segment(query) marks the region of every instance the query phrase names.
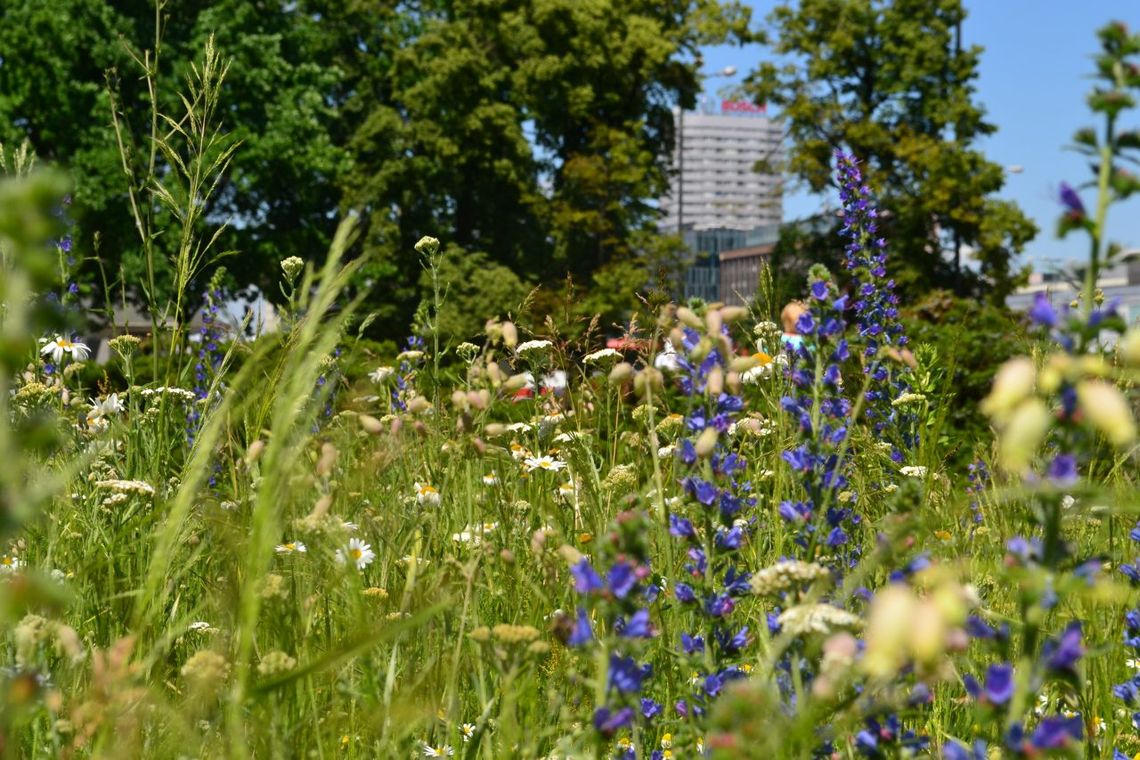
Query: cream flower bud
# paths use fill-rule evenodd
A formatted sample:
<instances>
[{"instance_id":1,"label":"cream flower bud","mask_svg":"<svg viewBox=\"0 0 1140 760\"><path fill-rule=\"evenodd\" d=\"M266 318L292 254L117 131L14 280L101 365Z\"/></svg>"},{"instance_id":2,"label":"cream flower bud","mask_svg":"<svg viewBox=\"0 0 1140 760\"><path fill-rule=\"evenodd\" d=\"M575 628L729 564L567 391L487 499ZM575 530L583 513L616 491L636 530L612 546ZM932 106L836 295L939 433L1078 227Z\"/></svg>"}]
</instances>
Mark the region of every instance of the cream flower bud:
<instances>
[{"instance_id":1,"label":"cream flower bud","mask_svg":"<svg viewBox=\"0 0 1140 760\"><path fill-rule=\"evenodd\" d=\"M910 624L910 646L912 654L918 663L928 666L934 665L942 655L945 649L948 627L944 616L938 604L927 598L918 603L915 617Z\"/></svg>"},{"instance_id":2,"label":"cream flower bud","mask_svg":"<svg viewBox=\"0 0 1140 760\"><path fill-rule=\"evenodd\" d=\"M1121 392L1113 385L1104 381L1095 380L1078 383L1076 390L1080 406L1092 424L1102 432L1109 441L1118 446L1127 445L1135 439L1137 431L1131 408Z\"/></svg>"},{"instance_id":3,"label":"cream flower bud","mask_svg":"<svg viewBox=\"0 0 1140 760\"><path fill-rule=\"evenodd\" d=\"M423 255L432 256L438 252L440 244L439 240L433 237L428 236L424 236L416 243L414 247L417 252Z\"/></svg>"},{"instance_id":4,"label":"cream flower bud","mask_svg":"<svg viewBox=\"0 0 1140 760\"><path fill-rule=\"evenodd\" d=\"M614 385L623 383L629 379L634 373L634 368L629 362L620 362L613 367L609 375L609 382Z\"/></svg>"},{"instance_id":5,"label":"cream flower bud","mask_svg":"<svg viewBox=\"0 0 1140 760\"><path fill-rule=\"evenodd\" d=\"M1022 472L1030 463L1049 428L1051 420L1049 412L1044 402L1036 398L1024 400L1010 415L999 439L999 457L1004 467L1015 472Z\"/></svg>"},{"instance_id":6,"label":"cream flower bud","mask_svg":"<svg viewBox=\"0 0 1140 760\"><path fill-rule=\"evenodd\" d=\"M719 336L723 327L723 318L721 312L710 310L706 316L707 333L711 336Z\"/></svg>"},{"instance_id":7,"label":"cream flower bud","mask_svg":"<svg viewBox=\"0 0 1140 760\"><path fill-rule=\"evenodd\" d=\"M703 324L699 317L696 313L687 307L682 306L677 309L677 318L687 326L696 329L702 328Z\"/></svg>"},{"instance_id":8,"label":"cream flower bud","mask_svg":"<svg viewBox=\"0 0 1140 760\"><path fill-rule=\"evenodd\" d=\"M695 450L697 455L702 458L707 458L711 456L716 446L718 438L718 433L716 429L712 427L708 427L700 435L695 445Z\"/></svg>"},{"instance_id":9,"label":"cream flower bud","mask_svg":"<svg viewBox=\"0 0 1140 760\"><path fill-rule=\"evenodd\" d=\"M724 386L724 375L723 370L719 367L714 367L709 372L706 384L707 394L715 399L723 392Z\"/></svg>"},{"instance_id":10,"label":"cream flower bud","mask_svg":"<svg viewBox=\"0 0 1140 760\"><path fill-rule=\"evenodd\" d=\"M516 326L511 322L504 322L501 326L501 333L504 344L509 348L514 348L518 342L518 332Z\"/></svg>"},{"instance_id":11,"label":"cream flower bud","mask_svg":"<svg viewBox=\"0 0 1140 760\"><path fill-rule=\"evenodd\" d=\"M901 585L892 585L876 594L872 601L865 636L866 648L859 667L871 677L884 679L895 675L906 662L911 628L916 614L917 600L909 589Z\"/></svg>"},{"instance_id":12,"label":"cream flower bud","mask_svg":"<svg viewBox=\"0 0 1140 760\"><path fill-rule=\"evenodd\" d=\"M1033 392L1036 375L1036 369L1032 360L1027 357L1016 357L1009 360L1000 368L995 376L990 395L981 403L981 411L998 422L1003 421L1018 404Z\"/></svg>"},{"instance_id":13,"label":"cream flower bud","mask_svg":"<svg viewBox=\"0 0 1140 760\"><path fill-rule=\"evenodd\" d=\"M723 322L730 323L738 320L748 315L748 311L745 307L739 306L728 306L721 309L720 312Z\"/></svg>"},{"instance_id":14,"label":"cream flower bud","mask_svg":"<svg viewBox=\"0 0 1140 760\"><path fill-rule=\"evenodd\" d=\"M358 416L358 420L363 430L368 433L374 435L380 435L384 430L384 424L378 419L369 415L362 414Z\"/></svg>"},{"instance_id":15,"label":"cream flower bud","mask_svg":"<svg viewBox=\"0 0 1140 760\"><path fill-rule=\"evenodd\" d=\"M1126 332L1119 341L1118 345L1120 356L1125 366L1133 368L1140 367L1140 328L1134 327Z\"/></svg>"}]
</instances>

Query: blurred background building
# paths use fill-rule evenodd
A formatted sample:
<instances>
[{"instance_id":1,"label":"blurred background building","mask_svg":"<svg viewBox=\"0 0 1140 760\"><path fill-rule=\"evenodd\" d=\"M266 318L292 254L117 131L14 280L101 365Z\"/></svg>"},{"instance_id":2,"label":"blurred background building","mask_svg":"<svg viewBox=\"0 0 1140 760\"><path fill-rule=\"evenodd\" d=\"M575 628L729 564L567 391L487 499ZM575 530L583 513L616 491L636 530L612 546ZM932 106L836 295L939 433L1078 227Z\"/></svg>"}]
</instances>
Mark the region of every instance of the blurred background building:
<instances>
[{"instance_id":1,"label":"blurred background building","mask_svg":"<svg viewBox=\"0 0 1140 760\"><path fill-rule=\"evenodd\" d=\"M664 214L660 224L662 231L680 233L693 257L680 284L682 297L716 301L731 297L736 304L755 293L761 255L769 254L782 220L782 179L777 172L756 170L766 165L778 166L782 157L780 124L767 117L765 107L741 101L717 100L703 97L695 111L675 110L677 144L673 159L674 169L668 194L658 201ZM722 260L732 262L727 280L721 270ZM746 282L749 271L757 274Z\"/></svg>"}]
</instances>

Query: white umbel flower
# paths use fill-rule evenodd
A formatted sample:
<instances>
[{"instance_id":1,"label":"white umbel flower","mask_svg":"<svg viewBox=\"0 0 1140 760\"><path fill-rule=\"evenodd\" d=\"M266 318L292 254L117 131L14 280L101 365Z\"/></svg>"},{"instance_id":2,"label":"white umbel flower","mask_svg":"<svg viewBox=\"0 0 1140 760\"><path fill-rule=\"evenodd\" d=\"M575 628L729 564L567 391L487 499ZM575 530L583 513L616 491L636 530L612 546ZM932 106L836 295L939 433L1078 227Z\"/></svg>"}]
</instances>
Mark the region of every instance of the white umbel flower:
<instances>
[{"instance_id":1,"label":"white umbel flower","mask_svg":"<svg viewBox=\"0 0 1140 760\"><path fill-rule=\"evenodd\" d=\"M583 360L585 364L596 364L604 366L622 359L622 354L616 350L611 348L605 348L586 355Z\"/></svg>"},{"instance_id":2,"label":"white umbel flower","mask_svg":"<svg viewBox=\"0 0 1140 760\"><path fill-rule=\"evenodd\" d=\"M900 469L900 473L905 476L919 478L925 477L927 473L927 468L923 466L905 466Z\"/></svg>"},{"instance_id":3,"label":"white umbel flower","mask_svg":"<svg viewBox=\"0 0 1140 760\"><path fill-rule=\"evenodd\" d=\"M515 352L520 355L524 355L532 353L536 354L541 354L551 349L553 344L548 340L530 340L519 344Z\"/></svg>"}]
</instances>

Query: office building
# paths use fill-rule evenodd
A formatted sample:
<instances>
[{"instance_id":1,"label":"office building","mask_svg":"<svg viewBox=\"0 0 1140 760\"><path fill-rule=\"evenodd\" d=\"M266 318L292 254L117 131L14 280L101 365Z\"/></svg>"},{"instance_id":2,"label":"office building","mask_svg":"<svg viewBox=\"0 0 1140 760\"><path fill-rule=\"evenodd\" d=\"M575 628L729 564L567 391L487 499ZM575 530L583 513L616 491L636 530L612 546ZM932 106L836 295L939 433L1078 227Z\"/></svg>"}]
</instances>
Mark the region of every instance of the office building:
<instances>
[{"instance_id":1,"label":"office building","mask_svg":"<svg viewBox=\"0 0 1140 760\"><path fill-rule=\"evenodd\" d=\"M660 207L665 213L660 223L663 231L722 229L751 230L757 227L779 224L782 218L781 179L779 175L754 171L758 162L766 161L778 164L781 157L781 130L779 124L766 116L763 107L735 101L722 101L717 105L705 100L696 111L675 111L677 137L670 188L667 196L658 200Z\"/></svg>"}]
</instances>

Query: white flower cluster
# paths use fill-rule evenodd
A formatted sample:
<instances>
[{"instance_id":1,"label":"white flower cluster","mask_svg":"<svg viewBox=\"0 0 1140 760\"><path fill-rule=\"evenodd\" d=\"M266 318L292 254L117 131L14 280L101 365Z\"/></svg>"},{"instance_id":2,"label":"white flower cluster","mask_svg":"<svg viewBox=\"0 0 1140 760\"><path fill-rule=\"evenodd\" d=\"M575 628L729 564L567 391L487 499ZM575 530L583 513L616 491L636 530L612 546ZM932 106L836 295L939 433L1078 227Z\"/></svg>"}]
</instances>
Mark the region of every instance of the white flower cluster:
<instances>
[{"instance_id":1,"label":"white flower cluster","mask_svg":"<svg viewBox=\"0 0 1140 760\"><path fill-rule=\"evenodd\" d=\"M606 364L618 361L622 358L622 354L616 350L611 348L605 348L586 355L583 360L585 364Z\"/></svg>"},{"instance_id":2,"label":"white flower cluster","mask_svg":"<svg viewBox=\"0 0 1140 760\"><path fill-rule=\"evenodd\" d=\"M765 596L773 596L791 589L796 586L806 584L829 576L829 570L817 563L810 563L799 560L783 560L754 574L751 579L750 584L754 594Z\"/></svg>"},{"instance_id":3,"label":"white flower cluster","mask_svg":"<svg viewBox=\"0 0 1140 760\"><path fill-rule=\"evenodd\" d=\"M520 355L524 355L532 352L536 353L543 353L552 348L552 342L548 340L529 340L518 345L515 352Z\"/></svg>"},{"instance_id":4,"label":"white flower cluster","mask_svg":"<svg viewBox=\"0 0 1140 760\"><path fill-rule=\"evenodd\" d=\"M900 407L910 405L916 405L926 401L926 395L919 393L908 393L910 392L902 394L897 398L892 401L892 407Z\"/></svg>"},{"instance_id":5,"label":"white flower cluster","mask_svg":"<svg viewBox=\"0 0 1140 760\"><path fill-rule=\"evenodd\" d=\"M927 473L927 468L923 466L905 466L900 469L900 473L905 476L919 478L924 478Z\"/></svg>"},{"instance_id":6,"label":"white flower cluster","mask_svg":"<svg viewBox=\"0 0 1140 760\"><path fill-rule=\"evenodd\" d=\"M807 604L791 608L780 614L777 620L783 631L793 635L802 635L810 633L828 634L834 629L856 627L860 622L860 618L849 612L827 604Z\"/></svg>"},{"instance_id":7,"label":"white flower cluster","mask_svg":"<svg viewBox=\"0 0 1140 760\"><path fill-rule=\"evenodd\" d=\"M139 480L109 479L97 481L94 485L98 488L112 491L116 493L131 494L136 494L146 496L153 496L155 492L154 487L147 483Z\"/></svg>"},{"instance_id":8,"label":"white flower cluster","mask_svg":"<svg viewBox=\"0 0 1140 760\"><path fill-rule=\"evenodd\" d=\"M193 391L188 390L176 387L161 386L154 388L147 388L141 389L140 393L143 398L148 399L157 396L169 396L173 397L177 400L189 403L195 402L197 398Z\"/></svg>"}]
</instances>

